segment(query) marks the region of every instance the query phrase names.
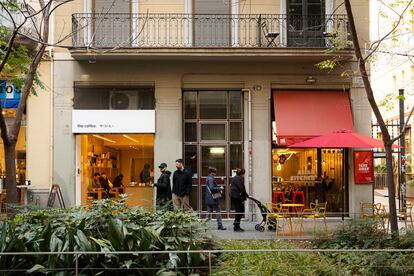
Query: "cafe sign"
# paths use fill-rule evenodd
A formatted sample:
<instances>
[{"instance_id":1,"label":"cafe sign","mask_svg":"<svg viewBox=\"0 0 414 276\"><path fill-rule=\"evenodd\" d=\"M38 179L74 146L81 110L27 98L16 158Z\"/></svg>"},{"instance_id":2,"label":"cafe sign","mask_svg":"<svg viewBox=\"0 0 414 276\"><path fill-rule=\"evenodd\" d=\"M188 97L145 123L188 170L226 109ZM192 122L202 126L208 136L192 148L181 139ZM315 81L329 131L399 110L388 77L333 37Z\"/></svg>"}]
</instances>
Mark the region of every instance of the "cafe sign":
<instances>
[{"instance_id":1,"label":"cafe sign","mask_svg":"<svg viewBox=\"0 0 414 276\"><path fill-rule=\"evenodd\" d=\"M374 183L373 159L373 152L371 151L354 151L354 174L355 184L370 184Z\"/></svg>"},{"instance_id":2,"label":"cafe sign","mask_svg":"<svg viewBox=\"0 0 414 276\"><path fill-rule=\"evenodd\" d=\"M72 110L72 132L75 133L155 133L155 110Z\"/></svg>"}]
</instances>

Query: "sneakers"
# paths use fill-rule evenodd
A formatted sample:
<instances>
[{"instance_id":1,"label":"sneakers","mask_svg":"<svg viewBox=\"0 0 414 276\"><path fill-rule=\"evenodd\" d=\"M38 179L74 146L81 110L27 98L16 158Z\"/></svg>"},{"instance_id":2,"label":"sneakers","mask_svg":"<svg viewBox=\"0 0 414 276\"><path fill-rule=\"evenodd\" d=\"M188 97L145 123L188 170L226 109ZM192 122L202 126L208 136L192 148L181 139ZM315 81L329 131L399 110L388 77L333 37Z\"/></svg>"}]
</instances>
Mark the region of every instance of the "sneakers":
<instances>
[{"instance_id":1,"label":"sneakers","mask_svg":"<svg viewBox=\"0 0 414 276\"><path fill-rule=\"evenodd\" d=\"M219 229L217 230L225 230L227 229L223 226L221 226L217 228Z\"/></svg>"},{"instance_id":2,"label":"sneakers","mask_svg":"<svg viewBox=\"0 0 414 276\"><path fill-rule=\"evenodd\" d=\"M236 228L235 227L234 232L244 232L245 230L241 228Z\"/></svg>"}]
</instances>

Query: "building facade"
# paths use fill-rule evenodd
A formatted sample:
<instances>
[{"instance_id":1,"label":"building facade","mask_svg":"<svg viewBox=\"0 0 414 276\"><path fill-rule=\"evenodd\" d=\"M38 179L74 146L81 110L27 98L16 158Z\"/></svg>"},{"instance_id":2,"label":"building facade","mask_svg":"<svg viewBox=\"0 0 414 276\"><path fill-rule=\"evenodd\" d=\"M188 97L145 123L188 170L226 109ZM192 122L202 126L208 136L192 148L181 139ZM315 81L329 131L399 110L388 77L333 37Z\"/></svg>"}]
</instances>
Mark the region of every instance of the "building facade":
<instances>
[{"instance_id":1,"label":"building facade","mask_svg":"<svg viewBox=\"0 0 414 276\"><path fill-rule=\"evenodd\" d=\"M399 3L391 9L380 3L373 1L371 12L371 25L385 26L382 28L371 28L371 40L376 42L380 40L390 33L388 37L382 41L374 56L375 56L371 69L372 75L372 84L377 101L385 103L382 107L382 113L385 120L389 127L390 133L394 136L399 135L399 107L398 96L400 88L404 90L404 99L405 103L404 112L406 121L414 104L414 66L412 60L412 50L414 46L414 40L413 36L414 28L414 5L408 6L409 3ZM412 182L412 177L414 161L412 157L413 149L413 120L410 118L405 134L406 167L407 181ZM407 184L407 197L410 201L414 196L414 190L411 184ZM395 160L398 163L398 157L396 153ZM377 120L373 118L374 123Z\"/></svg>"},{"instance_id":2,"label":"building facade","mask_svg":"<svg viewBox=\"0 0 414 276\"><path fill-rule=\"evenodd\" d=\"M326 51L331 45L329 33L347 33L347 20L342 6L335 1L207 1L124 1L86 0L69 3L61 7L55 16L54 35L56 42L63 33L73 33L67 43L69 49L53 48L53 99L50 103L53 133L50 145L53 149L53 182L60 185L67 205L85 204L94 173L105 173L111 179L120 174L124 174L124 183L130 196L128 203L134 205L151 205L153 188L147 185L159 176L158 164L164 162L174 171L176 158L183 158L193 177L191 204L196 211L206 211L204 197L208 166L217 166L219 184L224 186L226 191L222 206L223 212L232 212L228 189L237 167L246 167L246 185L249 195L263 202L270 202L277 191L304 191L306 204L319 200L327 201L329 211L352 215L358 212L360 202L372 201L372 185L355 185L353 178L352 152L335 149L299 149L294 151L287 147L292 143L346 127L365 134L370 134L370 110L363 88L357 79L341 77L341 68L328 73L317 68L316 63L337 56ZM353 1L359 34L363 43L368 42L368 3L364 1ZM352 69L356 66L350 47L340 51L341 62ZM324 178L325 187L321 193L317 188ZM256 207L249 202L249 212L256 212ZM38 187L49 188L44 183Z\"/></svg>"}]
</instances>

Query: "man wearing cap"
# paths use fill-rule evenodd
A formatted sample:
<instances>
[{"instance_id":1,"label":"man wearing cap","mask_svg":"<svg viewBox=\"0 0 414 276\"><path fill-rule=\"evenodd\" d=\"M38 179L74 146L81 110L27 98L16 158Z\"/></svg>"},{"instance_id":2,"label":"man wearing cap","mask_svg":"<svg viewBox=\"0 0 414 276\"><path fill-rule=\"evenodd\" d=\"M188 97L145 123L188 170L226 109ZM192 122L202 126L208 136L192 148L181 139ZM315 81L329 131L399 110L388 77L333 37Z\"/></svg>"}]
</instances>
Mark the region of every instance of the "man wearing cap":
<instances>
[{"instance_id":1,"label":"man wearing cap","mask_svg":"<svg viewBox=\"0 0 414 276\"><path fill-rule=\"evenodd\" d=\"M170 180L171 172L167 170L167 165L166 163L162 163L157 167L159 167L161 174L157 182L154 186L157 187L156 204L160 207L166 207L168 208L171 203L172 196Z\"/></svg>"}]
</instances>

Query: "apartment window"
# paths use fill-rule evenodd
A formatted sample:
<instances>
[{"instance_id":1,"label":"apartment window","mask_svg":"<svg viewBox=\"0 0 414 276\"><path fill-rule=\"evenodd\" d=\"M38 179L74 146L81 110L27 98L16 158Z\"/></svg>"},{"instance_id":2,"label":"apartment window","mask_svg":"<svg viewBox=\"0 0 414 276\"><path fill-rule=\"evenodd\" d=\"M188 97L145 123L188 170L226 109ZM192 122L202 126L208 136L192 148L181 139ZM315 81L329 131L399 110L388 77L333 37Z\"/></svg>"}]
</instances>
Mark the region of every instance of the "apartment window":
<instances>
[{"instance_id":1,"label":"apartment window","mask_svg":"<svg viewBox=\"0 0 414 276\"><path fill-rule=\"evenodd\" d=\"M324 45L325 41L323 36L325 21L325 0L288 0L288 8L287 12L288 24L288 45L293 47L296 46L306 46L313 47L311 46L319 47Z\"/></svg>"}]
</instances>

